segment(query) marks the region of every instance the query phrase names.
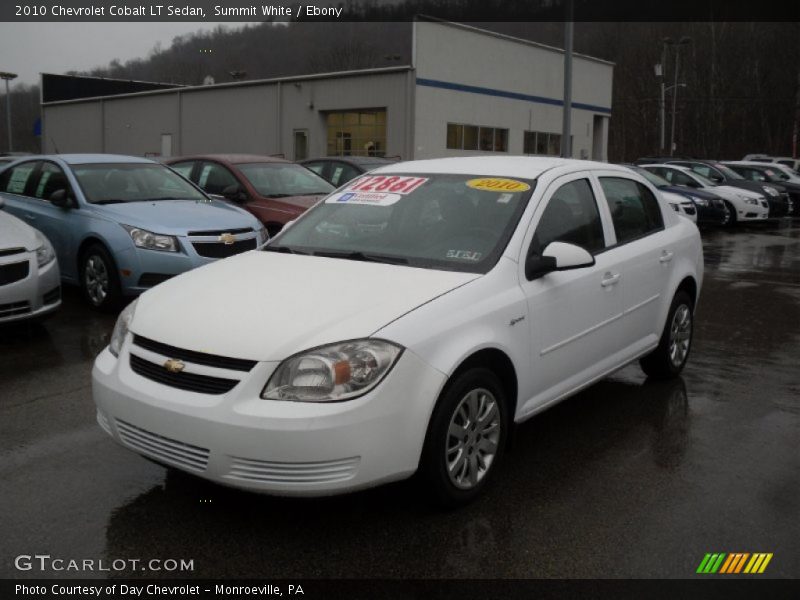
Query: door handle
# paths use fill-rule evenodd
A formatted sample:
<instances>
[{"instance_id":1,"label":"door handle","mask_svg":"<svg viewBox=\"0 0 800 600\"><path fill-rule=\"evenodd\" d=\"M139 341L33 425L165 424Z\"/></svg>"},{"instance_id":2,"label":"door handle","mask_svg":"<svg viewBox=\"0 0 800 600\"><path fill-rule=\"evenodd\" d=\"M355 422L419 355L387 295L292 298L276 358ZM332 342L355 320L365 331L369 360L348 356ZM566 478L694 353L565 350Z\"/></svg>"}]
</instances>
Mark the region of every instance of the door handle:
<instances>
[{"instance_id":1,"label":"door handle","mask_svg":"<svg viewBox=\"0 0 800 600\"><path fill-rule=\"evenodd\" d=\"M663 250L659 259L660 263L665 264L665 263L669 263L672 259L674 255L673 251Z\"/></svg>"},{"instance_id":2,"label":"door handle","mask_svg":"<svg viewBox=\"0 0 800 600\"><path fill-rule=\"evenodd\" d=\"M609 287L615 285L620 280L621 276L618 272L617 274L606 273L601 281L601 287Z\"/></svg>"}]
</instances>

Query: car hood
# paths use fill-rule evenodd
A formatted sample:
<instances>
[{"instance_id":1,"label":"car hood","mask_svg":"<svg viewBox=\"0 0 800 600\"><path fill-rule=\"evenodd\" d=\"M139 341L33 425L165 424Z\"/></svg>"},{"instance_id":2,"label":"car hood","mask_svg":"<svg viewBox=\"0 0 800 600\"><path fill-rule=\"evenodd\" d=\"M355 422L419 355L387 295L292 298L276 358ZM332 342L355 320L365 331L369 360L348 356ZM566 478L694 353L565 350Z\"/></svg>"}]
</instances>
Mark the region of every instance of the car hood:
<instances>
[{"instance_id":1,"label":"car hood","mask_svg":"<svg viewBox=\"0 0 800 600\"><path fill-rule=\"evenodd\" d=\"M367 337L401 316L435 298L480 277L476 274L425 269L341 259L251 251L186 273L161 284L141 295L131 327L134 333L180 348L222 356L262 361L278 361L303 350L329 343Z\"/></svg>"},{"instance_id":2,"label":"car hood","mask_svg":"<svg viewBox=\"0 0 800 600\"><path fill-rule=\"evenodd\" d=\"M660 190L662 197L666 200L671 204L675 203L680 204L687 203L692 204L692 201L686 196L682 194L677 193L668 191L662 189Z\"/></svg>"},{"instance_id":3,"label":"car hood","mask_svg":"<svg viewBox=\"0 0 800 600\"><path fill-rule=\"evenodd\" d=\"M292 205L304 210L312 207L315 205L328 194L319 194L315 195L290 196L277 198L269 198L261 196L250 202L249 206L263 208L272 208L270 203L276 201Z\"/></svg>"},{"instance_id":4,"label":"car hood","mask_svg":"<svg viewBox=\"0 0 800 600\"><path fill-rule=\"evenodd\" d=\"M737 180L729 179L724 182L724 185L757 193L759 195L768 195L764 191L764 186L770 186L781 192L785 191L782 184L766 182L760 182L745 180Z\"/></svg>"},{"instance_id":5,"label":"car hood","mask_svg":"<svg viewBox=\"0 0 800 600\"><path fill-rule=\"evenodd\" d=\"M19 219L10 214L0 210L0 250L15 248L24 248L30 252L39 246L39 242L36 236L36 230L29 226Z\"/></svg>"},{"instance_id":6,"label":"car hood","mask_svg":"<svg viewBox=\"0 0 800 600\"><path fill-rule=\"evenodd\" d=\"M217 200L205 201L183 200L160 200L101 205L91 205L95 211L120 223L144 228L158 233L184 235L189 231L235 229L256 226L254 218L245 211L222 201Z\"/></svg>"}]
</instances>

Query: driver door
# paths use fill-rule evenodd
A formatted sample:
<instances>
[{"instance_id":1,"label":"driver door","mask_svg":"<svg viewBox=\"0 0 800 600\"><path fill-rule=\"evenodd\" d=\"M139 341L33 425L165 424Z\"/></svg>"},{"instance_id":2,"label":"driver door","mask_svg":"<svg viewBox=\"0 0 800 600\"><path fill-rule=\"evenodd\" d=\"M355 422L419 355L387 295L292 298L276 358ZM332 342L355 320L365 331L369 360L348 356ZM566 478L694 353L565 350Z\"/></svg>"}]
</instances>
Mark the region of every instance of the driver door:
<instances>
[{"instance_id":1,"label":"driver door","mask_svg":"<svg viewBox=\"0 0 800 600\"><path fill-rule=\"evenodd\" d=\"M525 248L528 253L541 254L550 242L559 241L581 246L594 256L596 264L590 267L552 272L529 282L524 273L524 255L520 261L521 285L527 300L532 337L530 370L534 389L526 397L532 398L522 409L523 413L531 412L558 399L571 390L605 373L612 356L622 349L620 332L623 310L622 274L614 252L605 249L615 242L604 207L598 201L599 195L595 182L588 172L561 177L550 184L533 219L533 233L529 232Z\"/></svg>"}]
</instances>

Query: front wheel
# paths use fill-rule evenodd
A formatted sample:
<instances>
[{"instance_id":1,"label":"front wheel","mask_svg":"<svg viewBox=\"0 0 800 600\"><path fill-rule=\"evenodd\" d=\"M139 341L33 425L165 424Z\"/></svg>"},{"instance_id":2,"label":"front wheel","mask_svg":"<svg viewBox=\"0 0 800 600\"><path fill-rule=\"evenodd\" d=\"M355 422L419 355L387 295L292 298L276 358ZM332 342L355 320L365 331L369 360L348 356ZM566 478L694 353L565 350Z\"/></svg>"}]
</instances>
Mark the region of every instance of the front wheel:
<instances>
[{"instance_id":1,"label":"front wheel","mask_svg":"<svg viewBox=\"0 0 800 600\"><path fill-rule=\"evenodd\" d=\"M438 504L447 507L456 507L470 502L481 493L503 454L508 426L507 400L501 384L494 372L484 368L473 368L462 373L449 383L436 406L428 429L420 466L420 474L428 490Z\"/></svg>"},{"instance_id":2,"label":"front wheel","mask_svg":"<svg viewBox=\"0 0 800 600\"><path fill-rule=\"evenodd\" d=\"M737 222L737 215L735 207L729 202L725 201L726 214L724 218L723 226L728 227L734 227Z\"/></svg>"},{"instance_id":3,"label":"front wheel","mask_svg":"<svg viewBox=\"0 0 800 600\"><path fill-rule=\"evenodd\" d=\"M121 298L121 288L113 259L105 247L99 244L93 244L83 253L80 264L81 289L86 300L95 308L99 310L112 310L116 308Z\"/></svg>"},{"instance_id":4,"label":"front wheel","mask_svg":"<svg viewBox=\"0 0 800 600\"><path fill-rule=\"evenodd\" d=\"M681 290L676 293L673 299L659 344L655 350L640 360L640 365L645 373L649 376L658 379L663 379L675 377L682 371L688 359L693 335L693 303L688 293Z\"/></svg>"}]
</instances>

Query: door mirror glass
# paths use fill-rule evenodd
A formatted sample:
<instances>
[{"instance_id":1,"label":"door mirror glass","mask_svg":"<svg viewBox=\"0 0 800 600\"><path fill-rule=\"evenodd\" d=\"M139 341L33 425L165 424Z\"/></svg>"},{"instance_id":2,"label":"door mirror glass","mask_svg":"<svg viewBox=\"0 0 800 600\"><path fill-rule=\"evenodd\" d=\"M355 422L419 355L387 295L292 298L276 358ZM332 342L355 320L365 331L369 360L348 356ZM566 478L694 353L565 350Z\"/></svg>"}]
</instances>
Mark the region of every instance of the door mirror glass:
<instances>
[{"instance_id":1,"label":"door mirror glass","mask_svg":"<svg viewBox=\"0 0 800 600\"><path fill-rule=\"evenodd\" d=\"M222 194L226 199L236 202L243 202L247 200L247 196L246 194L239 184L233 184L228 186L223 189Z\"/></svg>"},{"instance_id":2,"label":"door mirror glass","mask_svg":"<svg viewBox=\"0 0 800 600\"><path fill-rule=\"evenodd\" d=\"M61 208L70 208L71 206L70 198L67 192L67 190L62 188L51 193L48 199L52 204Z\"/></svg>"},{"instance_id":3,"label":"door mirror glass","mask_svg":"<svg viewBox=\"0 0 800 600\"><path fill-rule=\"evenodd\" d=\"M563 242L552 242L545 249L541 256L529 255L526 260L525 269L526 279L532 280L545 275L553 271L561 271L589 267L595 265L595 259L587 250L576 245Z\"/></svg>"}]
</instances>

